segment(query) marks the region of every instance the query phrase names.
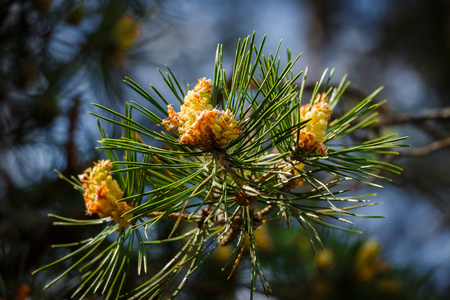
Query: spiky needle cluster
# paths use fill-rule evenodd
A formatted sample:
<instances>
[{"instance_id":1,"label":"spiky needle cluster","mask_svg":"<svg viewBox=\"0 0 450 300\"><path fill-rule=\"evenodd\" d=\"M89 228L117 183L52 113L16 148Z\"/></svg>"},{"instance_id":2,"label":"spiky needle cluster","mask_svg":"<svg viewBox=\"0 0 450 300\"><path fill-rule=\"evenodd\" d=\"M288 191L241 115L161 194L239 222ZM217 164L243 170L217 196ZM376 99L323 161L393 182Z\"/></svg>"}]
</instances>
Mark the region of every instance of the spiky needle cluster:
<instances>
[{"instance_id":1,"label":"spiky needle cluster","mask_svg":"<svg viewBox=\"0 0 450 300\"><path fill-rule=\"evenodd\" d=\"M96 105L116 118L95 114L98 118L119 126L124 133L120 139L107 138L101 127L101 147L109 158L97 163L78 178L65 179L84 195L87 214L97 214L101 219L77 220L56 216L58 225L84 225L100 224L104 227L98 235L78 243L79 248L53 263L36 271L41 271L63 261L71 261L70 267L60 276L48 284L47 288L77 269L82 279L73 297L85 298L92 294L101 294L108 298L121 296L132 299L163 297L168 293L175 298L189 278L217 247L231 245L234 249L224 267L232 274L247 248L251 263L250 290L254 292L259 281L266 292L271 292L258 258L255 230L266 221L284 219L288 224L295 219L309 236L313 250L323 245L314 224L354 232L359 232L340 225L336 222L353 223L347 219L359 216L349 210L369 205L364 196L344 196L346 189L336 188L339 183L354 180L377 187L371 178L387 179L384 172L399 173L402 169L378 160L382 154L396 154L390 149L404 145L393 144L401 139L389 135L362 142L352 139L352 133L376 122L376 109L381 103L370 104L377 90L348 111L338 116L331 115L348 85L345 77L337 87L328 87L333 71L325 83L326 71L311 93L308 104L302 104L307 70L294 76L292 68L298 58L292 60L288 51L288 64L282 69L276 54L266 57L262 52L265 38L258 47L254 44L255 35L238 42L231 81L222 67L222 47L218 46L213 79L200 78L192 91L183 88L170 70L163 77L173 96L168 100L153 86L157 99L128 77L125 82L166 117L161 118L150 109L133 101L126 103L124 114ZM150 271L154 274L133 290L126 283L133 261L137 263L137 274L141 275L155 265L147 263L147 248L169 242L182 243L179 251L162 269ZM146 231L169 219L175 221L171 234L162 240L151 240ZM156 131L137 122L133 116L137 113L160 127ZM179 113L171 107L174 100L180 103ZM336 207L335 202L343 203L350 202L352 206ZM183 272L184 280L177 280ZM327 182L322 178L334 178ZM70 244L57 247L74 246ZM176 281L177 287L171 288Z\"/></svg>"}]
</instances>

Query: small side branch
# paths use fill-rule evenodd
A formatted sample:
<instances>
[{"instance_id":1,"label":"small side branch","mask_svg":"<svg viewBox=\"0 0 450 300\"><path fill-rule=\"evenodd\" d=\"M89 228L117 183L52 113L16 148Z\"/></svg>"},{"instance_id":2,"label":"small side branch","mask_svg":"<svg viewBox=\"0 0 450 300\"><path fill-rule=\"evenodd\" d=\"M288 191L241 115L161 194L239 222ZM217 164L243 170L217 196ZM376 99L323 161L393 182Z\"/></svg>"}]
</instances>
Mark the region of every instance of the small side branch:
<instances>
[{"instance_id":1,"label":"small side branch","mask_svg":"<svg viewBox=\"0 0 450 300\"><path fill-rule=\"evenodd\" d=\"M450 137L432 143L428 145L408 152L404 152L400 154L401 156L408 157L414 157L425 156L430 154L438 150L445 148L450 147Z\"/></svg>"},{"instance_id":2,"label":"small side branch","mask_svg":"<svg viewBox=\"0 0 450 300\"><path fill-rule=\"evenodd\" d=\"M190 219L188 214L176 213L170 213L163 218L167 219L171 219L176 220L179 218L185 220L193 220L200 219L203 217L196 215L190 217ZM160 216L166 214L163 212L154 212L147 214L146 217L151 218L159 217Z\"/></svg>"},{"instance_id":3,"label":"small side branch","mask_svg":"<svg viewBox=\"0 0 450 300\"><path fill-rule=\"evenodd\" d=\"M372 127L382 127L388 125L398 124L413 123L420 123L429 120L439 120L450 119L450 107L446 107L444 108L423 110L419 115L401 114L384 114L382 119L377 123L370 126Z\"/></svg>"}]
</instances>

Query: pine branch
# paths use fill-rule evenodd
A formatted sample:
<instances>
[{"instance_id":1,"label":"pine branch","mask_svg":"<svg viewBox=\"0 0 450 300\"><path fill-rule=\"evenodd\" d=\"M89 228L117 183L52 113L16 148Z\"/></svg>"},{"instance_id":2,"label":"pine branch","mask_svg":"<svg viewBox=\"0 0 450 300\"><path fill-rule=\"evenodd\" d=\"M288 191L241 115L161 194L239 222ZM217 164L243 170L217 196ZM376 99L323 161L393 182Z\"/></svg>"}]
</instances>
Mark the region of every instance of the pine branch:
<instances>
[{"instance_id":1,"label":"pine branch","mask_svg":"<svg viewBox=\"0 0 450 300\"><path fill-rule=\"evenodd\" d=\"M105 114L91 114L104 122L109 122L123 131L120 139L108 138L99 123L102 139L98 148L104 151L110 160L101 160L76 178L64 179L83 195L87 213L100 215L101 220L76 220L60 217L57 225L97 225L106 227L94 238L57 247L79 247L63 258L38 270L43 270L63 261L74 259L75 263L49 284L55 283L77 268L84 280L75 293L83 298L92 293L99 293L107 298L125 296L131 298L177 296L193 273L200 267L217 247L232 245L233 251L225 266L232 264L230 276L239 264L245 250L249 250L251 267L250 288L253 294L259 283L268 295L271 291L259 260L254 230L265 222L272 220L297 220L307 233L313 249L323 248L322 241L314 224L355 233L360 232L335 223L354 224L347 218L376 216L355 214L352 210L370 206L364 195L353 197L343 195L348 190L337 189L338 183L351 180L378 187L372 178L390 181L388 177L380 175L381 171L398 174L402 169L378 159L386 154L397 154L391 149L408 145L397 144L405 137L384 136L361 142L353 139L353 132L364 130L375 122L376 111L384 102L371 103L381 88L366 97L343 115L335 117L331 114L349 85L346 75L337 87L329 86L334 70L326 71L314 86L308 104L303 100L307 71L294 74L293 69L300 55L292 60L288 50L288 63L283 67L278 56L281 43L274 54L263 55L264 37L258 48L253 35L238 42L231 79L227 78L223 65L222 45L217 47L213 81L201 77L194 88L181 85L172 71L160 72L166 85L181 105L179 112L175 111L157 88L151 85L152 94L127 77L124 82L149 102L150 108L131 101L122 113L97 104ZM157 273L133 291L121 291L128 277L130 261L137 255L137 274L147 271L146 247L170 242L182 245L172 259ZM151 240L146 232L169 220L176 220L168 238ZM135 113L160 126L162 131L155 131L135 120ZM155 109L167 116L164 120L154 114ZM325 180L321 173L331 174L332 180ZM338 203L363 203L337 207ZM150 146L155 141L163 143L161 147ZM276 218L268 218L272 213L277 214Z\"/></svg>"}]
</instances>

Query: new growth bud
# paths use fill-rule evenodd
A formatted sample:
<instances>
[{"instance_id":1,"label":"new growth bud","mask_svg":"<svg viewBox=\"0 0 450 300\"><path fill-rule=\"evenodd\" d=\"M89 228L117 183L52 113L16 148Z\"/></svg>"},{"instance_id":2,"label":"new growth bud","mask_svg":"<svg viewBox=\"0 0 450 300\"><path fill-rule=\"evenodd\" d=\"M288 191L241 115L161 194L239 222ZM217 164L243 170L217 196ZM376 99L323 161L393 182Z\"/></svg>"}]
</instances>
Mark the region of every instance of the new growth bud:
<instances>
[{"instance_id":1,"label":"new growth bud","mask_svg":"<svg viewBox=\"0 0 450 300\"><path fill-rule=\"evenodd\" d=\"M194 89L188 92L184 99L184 104L180 107L181 110L178 114L169 104L168 109L169 117L161 123L169 130L176 126L178 131L181 135L179 139L181 143L207 148L215 147L222 147L230 140L236 139L239 134L240 130L233 116L229 110L225 111L221 111L211 106L212 89L211 80L206 80L206 78L200 78Z\"/></svg>"},{"instance_id":2,"label":"new growth bud","mask_svg":"<svg viewBox=\"0 0 450 300\"><path fill-rule=\"evenodd\" d=\"M332 111L328 105L328 99L326 99L324 94L318 94L314 105L307 104L302 106L300 111L301 115L301 120L309 120L305 127L301 129L300 133L299 146L303 150L302 152L309 154L315 150L316 153L322 155L327 151L322 142L325 135L328 124Z\"/></svg>"},{"instance_id":3,"label":"new growth bud","mask_svg":"<svg viewBox=\"0 0 450 300\"><path fill-rule=\"evenodd\" d=\"M117 181L111 177L111 172L112 166L109 160L99 160L98 163L94 163L94 167L86 169L84 173L78 176L83 185L83 189L85 190L84 197L86 208L86 213L90 215L96 213L101 218L107 217L109 216L123 228L128 227L130 219L133 215L121 216L133 208L125 202L116 202L122 198L123 193Z\"/></svg>"}]
</instances>

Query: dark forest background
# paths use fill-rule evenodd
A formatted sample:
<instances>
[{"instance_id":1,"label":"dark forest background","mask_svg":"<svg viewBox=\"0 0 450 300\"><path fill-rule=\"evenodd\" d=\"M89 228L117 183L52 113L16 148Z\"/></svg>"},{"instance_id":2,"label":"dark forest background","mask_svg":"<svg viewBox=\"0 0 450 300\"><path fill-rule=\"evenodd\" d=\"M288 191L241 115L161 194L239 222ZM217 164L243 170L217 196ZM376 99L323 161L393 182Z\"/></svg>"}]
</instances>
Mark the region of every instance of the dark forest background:
<instances>
[{"instance_id":1,"label":"dark forest background","mask_svg":"<svg viewBox=\"0 0 450 300\"><path fill-rule=\"evenodd\" d=\"M0 299L67 299L78 282L76 276L42 293L42 286L67 266L33 276L32 271L63 254L50 245L81 240L93 233L78 229L54 227L48 213L75 218L86 218L82 196L56 175L54 168L67 176L79 174L94 161L104 156L95 148L100 137L95 118L86 113L97 110L90 103L99 103L122 112L125 100L141 101L122 81L126 75L150 90L150 83L169 94L157 70L167 64L178 77L191 84L201 77L212 78L215 50L218 43L223 43L226 55L224 61L231 71L237 40L255 32L260 40L267 33L266 51L274 52L279 41L283 39L283 49L290 48L293 54L304 52L297 69L309 66L310 85L319 78L326 67L336 68L334 84L346 73L352 83L344 101L360 100L383 84L385 88L378 100L386 98L388 102L380 112L380 123L371 130L385 133L394 132L411 137L407 142L413 146L389 159L403 168L405 172L382 190L364 189L379 194L374 200L384 203L370 209L370 213L386 215L387 219L355 220L357 228L365 230L362 236L324 231L326 249L314 257L306 238L298 228L263 227L258 235L262 261L274 292L273 299L338 299L345 296L351 299L443 299L450 295L450 88L448 77L450 68L450 2L443 0L360 1L356 0L222 1L104 1L0 0ZM219 271L228 250L224 248L192 278L181 299L248 299L249 293L248 266L244 263L230 280L226 281L227 273ZM176 250L169 248L152 253L156 267ZM106 124L102 124L111 137L120 134ZM172 224L154 234L167 237ZM266 298L258 292L254 298Z\"/></svg>"}]
</instances>

